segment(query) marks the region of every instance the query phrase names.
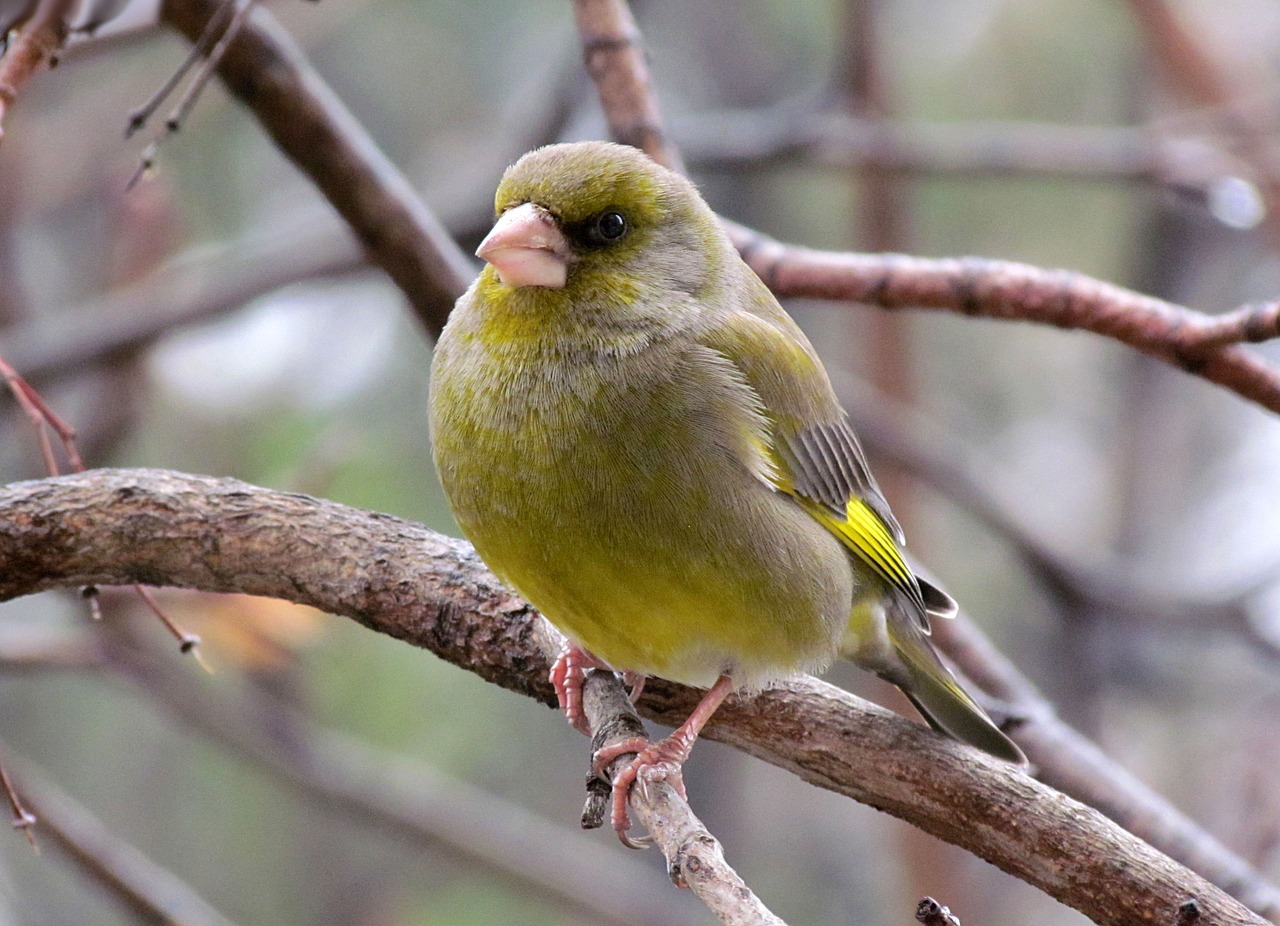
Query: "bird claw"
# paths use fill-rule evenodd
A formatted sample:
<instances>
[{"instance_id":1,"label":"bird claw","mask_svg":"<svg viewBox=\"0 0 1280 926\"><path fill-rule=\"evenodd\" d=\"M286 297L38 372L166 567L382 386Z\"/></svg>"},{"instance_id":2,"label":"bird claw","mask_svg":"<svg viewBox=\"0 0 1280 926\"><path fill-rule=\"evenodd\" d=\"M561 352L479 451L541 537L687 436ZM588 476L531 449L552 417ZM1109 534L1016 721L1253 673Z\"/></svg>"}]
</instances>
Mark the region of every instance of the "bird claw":
<instances>
[{"instance_id":1,"label":"bird claw","mask_svg":"<svg viewBox=\"0 0 1280 926\"><path fill-rule=\"evenodd\" d=\"M610 781L612 790L610 822L623 845L635 849L645 848L653 843L653 839L647 836L636 838L628 836L631 825L628 808L631 789L638 783L643 789L651 782L665 781L670 783L681 799L688 799L680 768L691 750L692 743L677 732L655 743L639 737L621 740L597 750L593 757L592 768L597 777ZM606 776L608 768L618 757L634 753L634 758L610 779Z\"/></svg>"},{"instance_id":2,"label":"bird claw","mask_svg":"<svg viewBox=\"0 0 1280 926\"><path fill-rule=\"evenodd\" d=\"M571 725L584 735L591 736L591 731L583 707L582 692L587 669L607 667L592 654L571 643L566 643L553 663L549 675L549 679L555 690L559 707Z\"/></svg>"}]
</instances>

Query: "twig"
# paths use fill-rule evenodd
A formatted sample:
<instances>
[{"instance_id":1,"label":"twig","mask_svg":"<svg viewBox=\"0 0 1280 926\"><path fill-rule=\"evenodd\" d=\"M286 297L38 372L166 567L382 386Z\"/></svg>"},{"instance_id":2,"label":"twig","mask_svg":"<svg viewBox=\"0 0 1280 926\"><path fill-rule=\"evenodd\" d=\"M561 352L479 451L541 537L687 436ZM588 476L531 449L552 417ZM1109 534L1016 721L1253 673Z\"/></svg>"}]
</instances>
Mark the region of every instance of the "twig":
<instances>
[{"instance_id":1,"label":"twig","mask_svg":"<svg viewBox=\"0 0 1280 926\"><path fill-rule=\"evenodd\" d=\"M192 46L186 58L153 95L142 105L130 111L125 135L127 139L144 127L156 111L176 88L194 65L202 59L206 58L218 35L222 34L224 21L236 7L233 2L224 2L216 14L210 18L206 29Z\"/></svg>"},{"instance_id":2,"label":"twig","mask_svg":"<svg viewBox=\"0 0 1280 926\"><path fill-rule=\"evenodd\" d=\"M502 588L467 545L390 516L365 513L326 501L260 489L237 481L146 470L100 471L0 487L0 600L55 587L137 581L281 597L354 619L368 627L422 646L488 680L550 704L546 632L531 607ZM705 732L817 784L875 806L977 854L1109 926L1173 915L1179 903L1193 893L1209 921L1226 924L1263 922L1225 894L1094 811L994 760L813 679L799 678L753 697L726 701ZM699 695L669 683L651 679L640 707L646 716L668 724L687 715Z\"/></svg>"},{"instance_id":3,"label":"twig","mask_svg":"<svg viewBox=\"0 0 1280 926\"><path fill-rule=\"evenodd\" d=\"M0 786L10 806L13 827L20 830L24 835L32 849L38 851L37 844L33 830L38 818L27 808L14 785L4 764L0 762Z\"/></svg>"},{"instance_id":4,"label":"twig","mask_svg":"<svg viewBox=\"0 0 1280 926\"><path fill-rule=\"evenodd\" d=\"M216 43L207 50L194 77L165 121L162 131L145 149L136 170L125 187L130 191L153 166L161 145L184 125L230 45L239 33L257 0L222 0L222 6L211 18L193 48L193 53L207 46L209 35L218 35ZM185 62L178 69L178 75L185 74L193 57L189 55ZM224 9L233 11L224 28L218 24L225 18ZM127 135L132 133L137 115L136 111L131 117ZM163 91L169 90L174 81L167 81Z\"/></svg>"},{"instance_id":5,"label":"twig","mask_svg":"<svg viewBox=\"0 0 1280 926\"><path fill-rule=\"evenodd\" d=\"M694 814L689 805L669 782L647 780L641 776L630 793L630 807L665 857L669 876L675 885L689 888L722 922L731 926L786 926L759 899L725 860L720 844ZM629 696L620 679L611 673L594 672L589 674L583 690L583 704L591 729L597 732L592 741L593 749L600 749L612 742L632 739L640 723L633 710ZM624 754L615 759L609 771L614 773L634 756ZM633 723L619 723L619 718L630 719Z\"/></svg>"},{"instance_id":6,"label":"twig","mask_svg":"<svg viewBox=\"0 0 1280 926\"><path fill-rule=\"evenodd\" d=\"M22 26L17 38L9 47L0 61L0 141L2 141L4 117L24 85L62 47L67 35L67 18L76 0L38 0L31 16Z\"/></svg>"},{"instance_id":7,"label":"twig","mask_svg":"<svg viewBox=\"0 0 1280 926\"><path fill-rule=\"evenodd\" d=\"M385 270L408 297L420 321L431 334L439 333L450 310L473 276L472 265L405 179L309 64L301 50L267 10L257 5L218 65L218 72L230 91L247 104L280 149L310 177L349 224L376 264ZM196 42L219 7L213 0L165 0L161 14L164 21Z\"/></svg>"},{"instance_id":8,"label":"twig","mask_svg":"<svg viewBox=\"0 0 1280 926\"><path fill-rule=\"evenodd\" d=\"M232 926L231 922L194 892L190 886L108 831L104 825L23 762L21 782L24 793L28 794L40 817L42 832L78 866L85 875L106 889L119 904L142 922L188 926Z\"/></svg>"},{"instance_id":9,"label":"twig","mask_svg":"<svg viewBox=\"0 0 1280 926\"><path fill-rule=\"evenodd\" d=\"M608 124L611 137L615 140L641 149L657 162L674 170L684 171L678 150L666 138L656 96L651 90L643 39L625 0L573 0L573 9L582 47L585 68L595 83Z\"/></svg>"},{"instance_id":10,"label":"twig","mask_svg":"<svg viewBox=\"0 0 1280 926\"><path fill-rule=\"evenodd\" d=\"M83 471L84 466L75 444L76 430L53 411L34 388L4 358L0 356L0 376L37 432L37 436L48 475L57 475L60 471L48 434L49 428L58 436L68 461L73 471Z\"/></svg>"}]
</instances>

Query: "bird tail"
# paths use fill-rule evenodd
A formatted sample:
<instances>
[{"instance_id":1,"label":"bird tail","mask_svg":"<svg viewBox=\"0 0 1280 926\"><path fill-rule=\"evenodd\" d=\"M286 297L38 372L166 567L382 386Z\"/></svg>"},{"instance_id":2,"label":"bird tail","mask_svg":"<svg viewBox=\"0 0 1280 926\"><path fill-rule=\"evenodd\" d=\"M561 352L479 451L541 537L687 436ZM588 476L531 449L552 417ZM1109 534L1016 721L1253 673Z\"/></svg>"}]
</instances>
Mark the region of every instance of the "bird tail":
<instances>
[{"instance_id":1,"label":"bird tail","mask_svg":"<svg viewBox=\"0 0 1280 926\"><path fill-rule=\"evenodd\" d=\"M900 688L930 725L938 731L974 746L1000 759L1022 766L1028 763L1020 748L1007 737L964 689L941 661L919 625L908 618L890 615L890 637L899 660L895 670L883 675Z\"/></svg>"}]
</instances>

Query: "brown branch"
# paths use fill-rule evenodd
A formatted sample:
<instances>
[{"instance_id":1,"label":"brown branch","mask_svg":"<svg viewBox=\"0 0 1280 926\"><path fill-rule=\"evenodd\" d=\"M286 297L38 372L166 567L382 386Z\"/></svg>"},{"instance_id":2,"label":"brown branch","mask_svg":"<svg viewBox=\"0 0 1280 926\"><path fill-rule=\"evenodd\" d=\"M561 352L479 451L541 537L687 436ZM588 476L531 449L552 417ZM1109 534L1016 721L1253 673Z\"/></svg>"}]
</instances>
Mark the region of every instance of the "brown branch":
<instances>
[{"instance_id":1,"label":"brown branch","mask_svg":"<svg viewBox=\"0 0 1280 926\"><path fill-rule=\"evenodd\" d=\"M762 109L704 111L672 118L672 133L688 162L702 167L741 166L798 162L843 170L869 168L915 177L1042 177L1093 182L1124 182L1157 184L1202 197L1214 182L1246 171L1248 165L1205 139L1183 139L1146 127L1096 127L1014 122L933 123L862 118L849 114L822 111L804 100Z\"/></svg>"},{"instance_id":2,"label":"brown branch","mask_svg":"<svg viewBox=\"0 0 1280 926\"><path fill-rule=\"evenodd\" d=\"M67 18L76 0L33 0L34 9L31 16L21 26L18 36L0 60L0 141L3 141L3 123L5 115L28 80L48 61L55 56L67 38Z\"/></svg>"},{"instance_id":3,"label":"brown branch","mask_svg":"<svg viewBox=\"0 0 1280 926\"><path fill-rule=\"evenodd\" d=\"M1280 413L1280 369L1231 341L1275 337L1278 318L1273 306L1236 311L1222 325L1215 317L1067 270L1048 270L1016 262L971 258L933 259L903 255L835 253L785 245L751 230L725 222L746 261L779 297L799 297L862 302L888 309L921 308L943 310L978 317L1035 322L1102 335L1228 389L1272 411Z\"/></svg>"},{"instance_id":4,"label":"brown branch","mask_svg":"<svg viewBox=\"0 0 1280 926\"><path fill-rule=\"evenodd\" d=\"M786 926L766 907L725 860L722 847L693 812L687 801L666 781L652 782L641 777L631 792L629 806L665 857L669 876L675 885L688 888L727 926ZM633 739L643 728L620 678L612 673L591 672L583 688L583 707L594 735L591 746L597 750L618 741ZM634 754L620 754L607 771L614 775ZM606 789L590 792L599 798L598 806L603 820ZM588 801L588 814L595 802Z\"/></svg>"},{"instance_id":5,"label":"brown branch","mask_svg":"<svg viewBox=\"0 0 1280 926\"><path fill-rule=\"evenodd\" d=\"M206 902L181 880L108 831L97 819L23 764L20 784L39 816L41 834L68 856L88 878L105 888L114 900L141 922L159 924L182 924L186 926L231 926L231 922Z\"/></svg>"},{"instance_id":6,"label":"brown branch","mask_svg":"<svg viewBox=\"0 0 1280 926\"><path fill-rule=\"evenodd\" d=\"M355 619L370 628L424 647L496 684L552 704L544 626L527 604L501 588L467 545L389 516L363 512L304 496L272 492L232 480L144 470L102 470L78 475L9 485L0 490L0 600L66 585L147 583L277 596ZM1092 810L1006 766L819 681L801 677L751 698L731 697L709 725L707 733L817 784L877 807L970 850L1106 925L1171 920L1179 904L1194 894L1205 916L1214 924L1262 923L1238 902ZM641 704L644 714L665 724L688 715L698 693L654 679Z\"/></svg>"},{"instance_id":7,"label":"brown branch","mask_svg":"<svg viewBox=\"0 0 1280 926\"><path fill-rule=\"evenodd\" d=\"M544 819L500 797L417 762L376 749L341 733L318 726L312 719L253 685L233 686L221 680L198 685L176 660L167 659L141 639L127 619L96 625L104 631L98 637L106 666L130 679L184 728L193 730L241 754L330 810L345 811L361 822L376 825L429 847L442 847L505 880L520 896L543 899L555 910L574 912L588 922L626 926L654 923L691 926L695 919L666 893L656 894L643 886L648 867L631 858L601 855L590 837ZM287 739L277 735L281 728L290 730Z\"/></svg>"},{"instance_id":8,"label":"brown branch","mask_svg":"<svg viewBox=\"0 0 1280 926\"><path fill-rule=\"evenodd\" d=\"M256 7L218 65L218 72L230 91L249 107L276 144L315 184L349 224L370 255L371 260L386 271L409 299L418 318L433 335L439 332L453 304L474 275L469 261L402 175L309 64L304 55L267 9ZM196 42L219 6L216 0L166 0L161 13L163 21Z\"/></svg>"},{"instance_id":9,"label":"brown branch","mask_svg":"<svg viewBox=\"0 0 1280 926\"><path fill-rule=\"evenodd\" d=\"M595 83L608 124L610 135L614 140L643 150L655 161L671 169L683 172L683 165L678 150L666 137L656 95L652 92L643 39L625 0L573 0L573 9L582 47L585 68Z\"/></svg>"}]
</instances>

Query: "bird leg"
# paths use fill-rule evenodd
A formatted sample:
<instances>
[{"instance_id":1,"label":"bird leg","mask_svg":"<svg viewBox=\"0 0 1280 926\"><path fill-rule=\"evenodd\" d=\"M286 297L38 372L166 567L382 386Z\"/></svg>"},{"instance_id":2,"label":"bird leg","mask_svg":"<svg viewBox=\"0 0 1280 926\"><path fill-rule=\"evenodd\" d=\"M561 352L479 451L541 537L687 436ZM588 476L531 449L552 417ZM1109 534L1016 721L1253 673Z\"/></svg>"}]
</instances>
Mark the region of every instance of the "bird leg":
<instances>
[{"instance_id":1,"label":"bird leg","mask_svg":"<svg viewBox=\"0 0 1280 926\"><path fill-rule=\"evenodd\" d=\"M583 709L582 692L587 670L594 668L606 669L610 668L597 657L573 643L566 641L550 670L549 678L555 690L560 708L572 726L585 735L590 736L591 732Z\"/></svg>"},{"instance_id":2,"label":"bird leg","mask_svg":"<svg viewBox=\"0 0 1280 926\"><path fill-rule=\"evenodd\" d=\"M620 756L633 752L636 757L612 778L611 823L623 844L636 849L641 846L627 836L630 824L627 807L631 789L636 781L669 781L683 800L686 796L681 768L701 730L723 701L734 690L734 682L725 674L706 693L684 723L671 734L655 743L639 737L625 739L602 748L594 754L592 767L596 776L607 779L608 766Z\"/></svg>"}]
</instances>

